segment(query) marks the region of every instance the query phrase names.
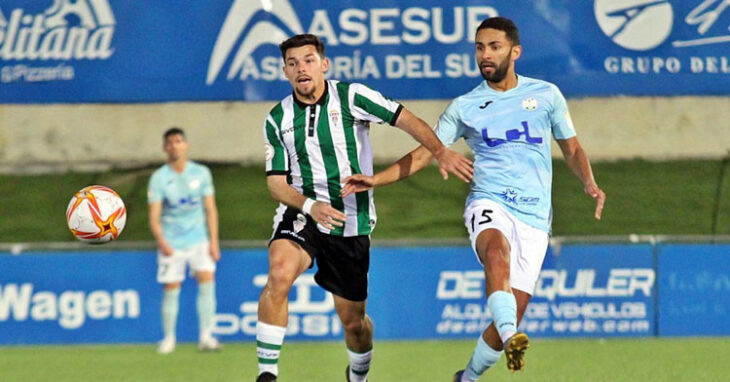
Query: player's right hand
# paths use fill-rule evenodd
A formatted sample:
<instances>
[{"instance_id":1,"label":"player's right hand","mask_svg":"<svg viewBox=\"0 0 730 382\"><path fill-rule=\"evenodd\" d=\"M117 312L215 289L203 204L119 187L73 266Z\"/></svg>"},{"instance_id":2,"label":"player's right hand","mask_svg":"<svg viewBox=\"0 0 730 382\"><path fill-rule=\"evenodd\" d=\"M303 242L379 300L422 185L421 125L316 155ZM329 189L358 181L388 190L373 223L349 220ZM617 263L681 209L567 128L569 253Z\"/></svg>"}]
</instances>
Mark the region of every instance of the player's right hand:
<instances>
[{"instance_id":1,"label":"player's right hand","mask_svg":"<svg viewBox=\"0 0 730 382\"><path fill-rule=\"evenodd\" d=\"M443 147L434 154L434 157L438 160L439 170L444 180L448 179L448 172L453 174L466 183L470 183L473 177L473 169L472 162L463 156L445 147Z\"/></svg>"},{"instance_id":2,"label":"player's right hand","mask_svg":"<svg viewBox=\"0 0 730 382\"><path fill-rule=\"evenodd\" d=\"M355 174L348 177L344 179L344 184L340 192L340 197L345 197L354 193L358 193L364 191L366 191L374 187L374 177L361 174Z\"/></svg>"},{"instance_id":3,"label":"player's right hand","mask_svg":"<svg viewBox=\"0 0 730 382\"><path fill-rule=\"evenodd\" d=\"M174 251L172 247L168 244L165 242L159 244L159 249L163 256L168 256L166 257L172 256Z\"/></svg>"},{"instance_id":4,"label":"player's right hand","mask_svg":"<svg viewBox=\"0 0 730 382\"><path fill-rule=\"evenodd\" d=\"M327 229L332 230L336 227L342 227L346 219L346 215L342 212L334 208L329 204L317 201L312 205L310 216L318 223Z\"/></svg>"}]
</instances>

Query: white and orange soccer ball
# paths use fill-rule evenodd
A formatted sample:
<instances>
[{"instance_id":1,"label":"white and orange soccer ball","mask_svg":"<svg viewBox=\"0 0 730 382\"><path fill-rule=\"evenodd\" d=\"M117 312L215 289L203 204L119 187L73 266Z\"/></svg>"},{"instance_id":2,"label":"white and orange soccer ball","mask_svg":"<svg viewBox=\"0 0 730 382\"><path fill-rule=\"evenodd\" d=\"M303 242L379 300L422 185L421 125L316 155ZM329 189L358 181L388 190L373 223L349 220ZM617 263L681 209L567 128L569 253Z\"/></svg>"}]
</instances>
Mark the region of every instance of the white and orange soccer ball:
<instances>
[{"instance_id":1,"label":"white and orange soccer ball","mask_svg":"<svg viewBox=\"0 0 730 382\"><path fill-rule=\"evenodd\" d=\"M123 231L127 219L126 209L122 199L115 191L105 186L93 185L84 188L75 193L68 205L66 212L67 223L70 230L76 238L84 242L95 244L101 244L109 242L117 238Z\"/></svg>"}]
</instances>

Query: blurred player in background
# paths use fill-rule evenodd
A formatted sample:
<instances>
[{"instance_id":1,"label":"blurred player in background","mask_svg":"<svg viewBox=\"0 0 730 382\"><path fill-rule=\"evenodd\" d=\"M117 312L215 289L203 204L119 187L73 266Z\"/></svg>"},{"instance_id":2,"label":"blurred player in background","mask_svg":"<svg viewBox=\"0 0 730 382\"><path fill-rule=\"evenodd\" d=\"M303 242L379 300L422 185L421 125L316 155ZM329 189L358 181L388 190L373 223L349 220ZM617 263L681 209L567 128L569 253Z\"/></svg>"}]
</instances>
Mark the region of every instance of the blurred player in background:
<instances>
[{"instance_id":1,"label":"blurred player in background","mask_svg":"<svg viewBox=\"0 0 730 382\"><path fill-rule=\"evenodd\" d=\"M467 159L445 147L426 124L398 103L363 85L324 79L329 63L324 54L325 46L315 35L297 35L283 42L280 47L284 61L284 71L295 91L274 107L267 116L264 126L266 153L267 185L272 197L280 203L274 219L274 231L269 246L269 263L268 280L261 294L258 307L257 348L259 363L259 382L275 381L279 370L277 365L286 330L288 317L288 294L295 280L317 260L316 282L334 295L335 308L342 322L349 359L346 375L347 381L366 381L372 356L372 323L366 312L370 234L377 220L371 191L344 198L339 196L342 180L352 174L372 174L372 153L368 136L370 122L391 124L410 134L438 159L442 174L453 173L468 183L472 173L471 163Z\"/></svg>"},{"instance_id":2,"label":"blurred player in background","mask_svg":"<svg viewBox=\"0 0 730 382\"><path fill-rule=\"evenodd\" d=\"M552 169L550 142L551 135L555 138L572 172L580 179L586 194L596 200L595 218L600 219L606 195L596 184L589 161L578 140L563 95L555 85L544 81L516 75L513 65L522 52L517 28L511 20L495 16L482 22L476 32L476 59L485 81L468 93L455 99L439 118L436 134L447 147L463 137L475 155L474 178L466 204L464 218L472 246L485 271L487 304L494 320L480 337L467 367L457 372L453 381L475 381L505 353L509 370L514 371L524 368L524 352L530 346L527 335L516 330L531 297L548 245L552 213L551 203ZM419 147L385 170L373 176L355 175L347 179L341 195L347 196L397 181L411 175L426 166L432 155L423 147Z\"/></svg>"},{"instance_id":3,"label":"blurred player in background","mask_svg":"<svg viewBox=\"0 0 730 382\"><path fill-rule=\"evenodd\" d=\"M176 326L181 282L185 279L186 264L198 281L197 308L199 323L199 351L217 351L222 347L212 335L216 307L215 278L216 263L220 258L218 234L218 216L211 173L207 167L187 159L189 145L182 129L174 127L164 132L164 150L167 155L167 163L155 171L150 178L148 188L149 224L158 246L158 264L157 281L163 284L162 315L163 340L159 343L158 352L165 355L174 351L176 343Z\"/></svg>"}]
</instances>

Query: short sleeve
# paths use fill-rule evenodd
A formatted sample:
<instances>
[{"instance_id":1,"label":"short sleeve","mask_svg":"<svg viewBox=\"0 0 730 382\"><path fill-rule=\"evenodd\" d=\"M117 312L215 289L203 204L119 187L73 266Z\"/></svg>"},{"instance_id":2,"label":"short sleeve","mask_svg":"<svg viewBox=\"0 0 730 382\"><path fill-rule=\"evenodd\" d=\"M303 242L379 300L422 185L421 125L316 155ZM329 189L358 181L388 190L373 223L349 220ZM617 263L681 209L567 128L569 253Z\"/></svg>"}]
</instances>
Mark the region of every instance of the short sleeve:
<instances>
[{"instance_id":1,"label":"short sleeve","mask_svg":"<svg viewBox=\"0 0 730 382\"><path fill-rule=\"evenodd\" d=\"M355 119L378 123L387 123L394 126L403 107L401 104L384 96L379 92L361 84L354 83L350 85L349 95L351 98L351 113Z\"/></svg>"},{"instance_id":2,"label":"short sleeve","mask_svg":"<svg viewBox=\"0 0 730 382\"><path fill-rule=\"evenodd\" d=\"M557 87L553 85L552 87L554 91L553 110L550 116L551 122L552 132L555 139L560 139L562 140L574 137L576 134L574 127L565 98Z\"/></svg>"},{"instance_id":3,"label":"short sleeve","mask_svg":"<svg viewBox=\"0 0 730 382\"><path fill-rule=\"evenodd\" d=\"M439 118L435 133L442 143L447 146L454 144L458 139L462 137L464 131L464 127L460 117L458 102L458 98L453 100Z\"/></svg>"},{"instance_id":4,"label":"short sleeve","mask_svg":"<svg viewBox=\"0 0 730 382\"><path fill-rule=\"evenodd\" d=\"M280 138L278 125L271 115L272 114L268 114L263 127L266 168L267 175L284 175L288 173L289 167L288 157L283 143Z\"/></svg>"},{"instance_id":5,"label":"short sleeve","mask_svg":"<svg viewBox=\"0 0 730 382\"><path fill-rule=\"evenodd\" d=\"M160 175L159 171L155 171L152 175L149 180L147 194L148 204L162 201L164 198L164 194L161 186L161 182Z\"/></svg>"},{"instance_id":6,"label":"short sleeve","mask_svg":"<svg viewBox=\"0 0 730 382\"><path fill-rule=\"evenodd\" d=\"M204 170L201 190L203 196L211 196L215 193L213 180L211 171L208 167L203 167Z\"/></svg>"}]
</instances>

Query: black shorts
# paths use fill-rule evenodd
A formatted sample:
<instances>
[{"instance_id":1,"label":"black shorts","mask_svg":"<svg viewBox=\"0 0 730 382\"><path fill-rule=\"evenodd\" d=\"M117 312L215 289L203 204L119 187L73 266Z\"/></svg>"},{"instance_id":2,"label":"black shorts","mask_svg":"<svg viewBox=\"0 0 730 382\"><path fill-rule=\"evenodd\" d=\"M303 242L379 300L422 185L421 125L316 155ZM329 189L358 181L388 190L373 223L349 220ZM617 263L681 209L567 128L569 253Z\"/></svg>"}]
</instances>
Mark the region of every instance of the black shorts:
<instances>
[{"instance_id":1,"label":"black shorts","mask_svg":"<svg viewBox=\"0 0 730 382\"><path fill-rule=\"evenodd\" d=\"M348 237L333 236L319 231L314 220L309 216L294 208L287 208L276 226L269 244L278 239L287 239L295 242L301 246L317 264L317 271L314 278L318 285L330 292L351 301L363 301L367 298L368 286L369 256L370 239L368 235Z\"/></svg>"}]
</instances>

